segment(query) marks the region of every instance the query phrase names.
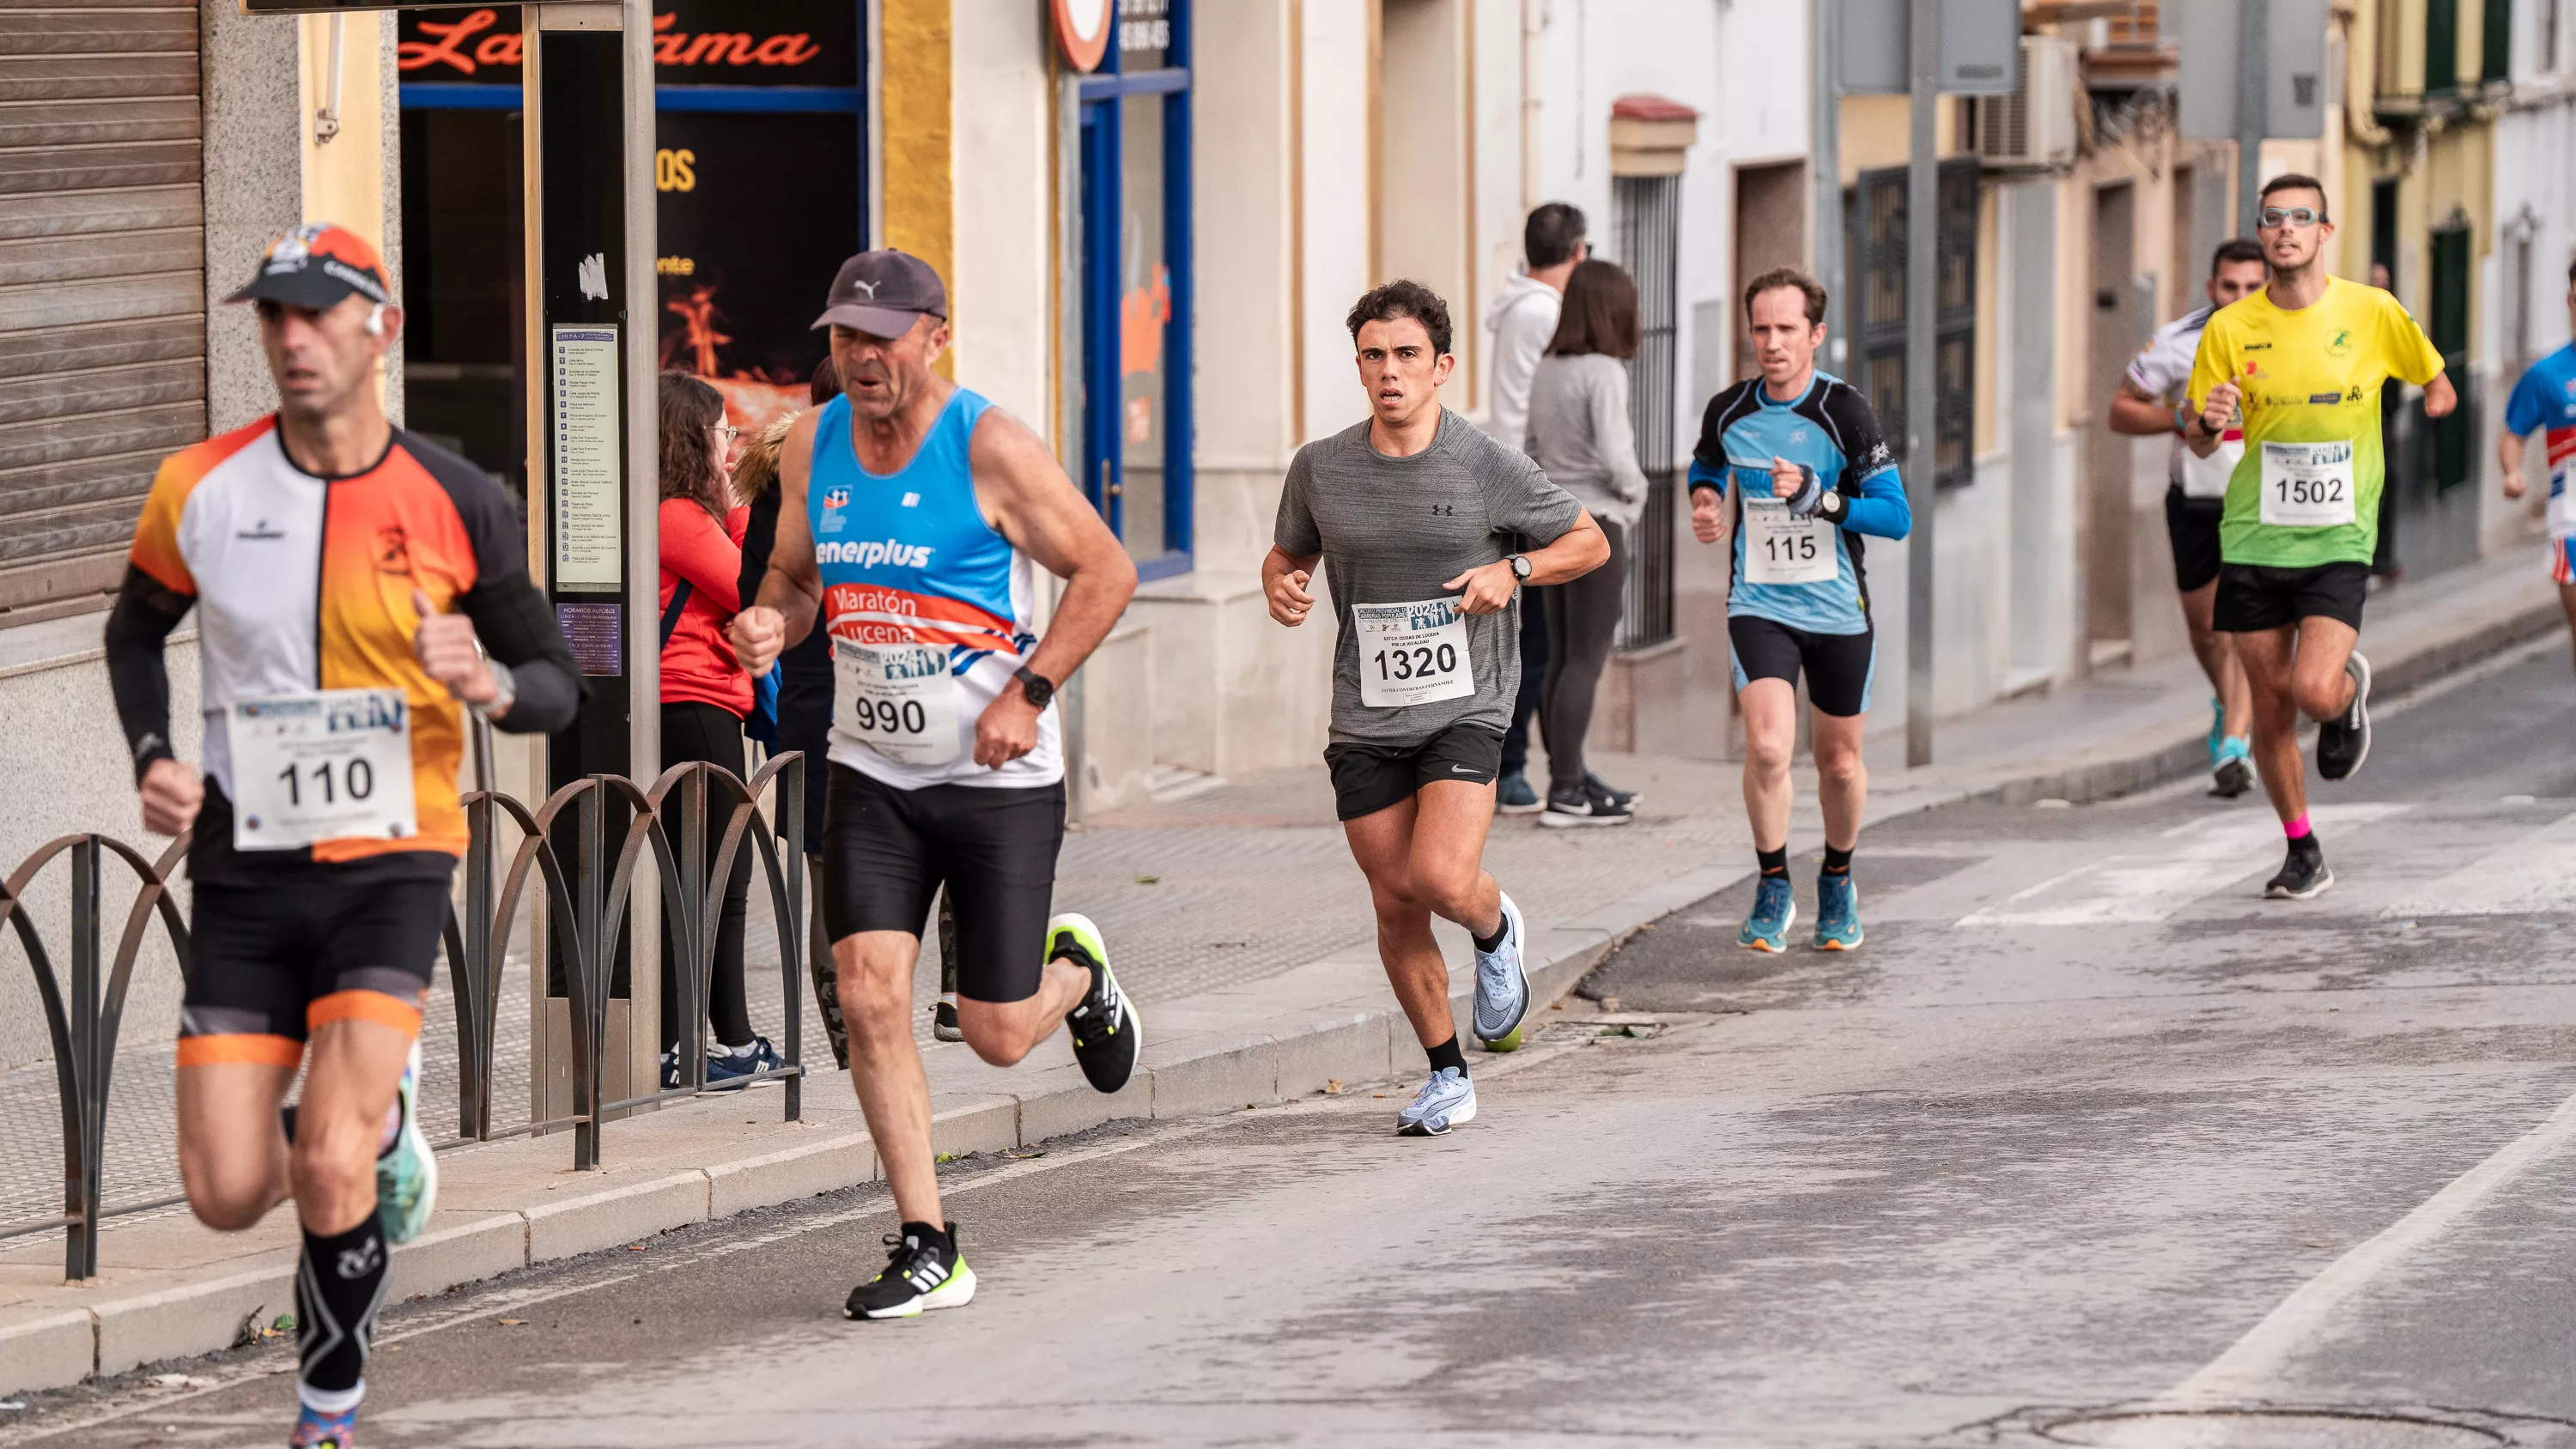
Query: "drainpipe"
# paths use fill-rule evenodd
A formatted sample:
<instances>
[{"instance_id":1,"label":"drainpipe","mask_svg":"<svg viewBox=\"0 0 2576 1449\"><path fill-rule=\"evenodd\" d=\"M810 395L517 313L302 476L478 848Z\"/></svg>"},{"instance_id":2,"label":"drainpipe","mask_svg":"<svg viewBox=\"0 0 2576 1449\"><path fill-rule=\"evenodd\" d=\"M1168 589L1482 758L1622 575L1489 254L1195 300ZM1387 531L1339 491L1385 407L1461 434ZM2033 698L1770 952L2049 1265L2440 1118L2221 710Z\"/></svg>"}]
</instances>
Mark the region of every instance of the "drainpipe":
<instances>
[{"instance_id":1,"label":"drainpipe","mask_svg":"<svg viewBox=\"0 0 2576 1449\"><path fill-rule=\"evenodd\" d=\"M1547 0L1521 0L1520 94L1521 210L1524 217L1540 204L1541 172L1540 142L1542 49Z\"/></svg>"},{"instance_id":2,"label":"drainpipe","mask_svg":"<svg viewBox=\"0 0 2576 1449\"><path fill-rule=\"evenodd\" d=\"M345 15L335 12L329 16L329 58L325 104L317 110L314 119L314 134L317 145L329 143L341 130L342 87L344 63L344 37Z\"/></svg>"},{"instance_id":3,"label":"drainpipe","mask_svg":"<svg viewBox=\"0 0 2576 1449\"><path fill-rule=\"evenodd\" d=\"M2334 21L2343 28L2345 69L2344 104L2347 141L2375 147L2386 147L2393 139L2392 134L2375 121L2377 35L2372 35L2366 62L2356 7L2352 5L2336 5L2332 12Z\"/></svg>"}]
</instances>

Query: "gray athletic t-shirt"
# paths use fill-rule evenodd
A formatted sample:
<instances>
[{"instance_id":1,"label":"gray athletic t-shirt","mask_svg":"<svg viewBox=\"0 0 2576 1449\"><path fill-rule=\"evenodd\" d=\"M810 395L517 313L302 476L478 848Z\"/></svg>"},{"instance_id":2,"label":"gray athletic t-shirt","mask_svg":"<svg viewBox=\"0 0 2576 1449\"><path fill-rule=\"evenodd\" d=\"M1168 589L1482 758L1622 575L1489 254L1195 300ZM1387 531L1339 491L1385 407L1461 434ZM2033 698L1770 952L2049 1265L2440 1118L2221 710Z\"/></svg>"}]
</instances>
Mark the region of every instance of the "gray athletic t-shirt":
<instances>
[{"instance_id":1,"label":"gray athletic t-shirt","mask_svg":"<svg viewBox=\"0 0 2576 1449\"><path fill-rule=\"evenodd\" d=\"M1288 470L1273 539L1286 554L1321 555L1337 624L1331 742L1410 747L1462 722L1505 731L1519 682L1519 600L1499 613L1465 618L1474 690L1471 696L1377 709L1362 703L1353 605L1398 604L1458 596L1444 585L1466 571L1507 558L1523 536L1535 547L1551 544L1574 526L1582 510L1575 499L1553 484L1527 455L1498 442L1445 408L1432 447L1409 457L1388 457L1373 449L1368 421L1300 448Z\"/></svg>"}]
</instances>

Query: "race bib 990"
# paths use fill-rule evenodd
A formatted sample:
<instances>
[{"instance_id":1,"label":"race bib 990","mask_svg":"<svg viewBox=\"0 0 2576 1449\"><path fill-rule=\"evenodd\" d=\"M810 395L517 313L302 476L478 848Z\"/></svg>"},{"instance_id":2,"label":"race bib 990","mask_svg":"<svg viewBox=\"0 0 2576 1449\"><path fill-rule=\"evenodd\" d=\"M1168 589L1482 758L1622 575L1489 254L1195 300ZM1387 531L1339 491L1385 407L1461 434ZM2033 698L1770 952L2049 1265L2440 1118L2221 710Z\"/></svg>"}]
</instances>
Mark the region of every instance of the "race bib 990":
<instances>
[{"instance_id":1,"label":"race bib 990","mask_svg":"<svg viewBox=\"0 0 2576 1449\"><path fill-rule=\"evenodd\" d=\"M2299 528L2340 526L2355 523L2357 503L2353 445L2348 441L2300 443L2263 442L2259 518L2264 525Z\"/></svg>"},{"instance_id":2,"label":"race bib 990","mask_svg":"<svg viewBox=\"0 0 2576 1449\"><path fill-rule=\"evenodd\" d=\"M405 839L417 834L407 699L399 689L347 689L283 695L235 703L227 722L234 800L234 846L242 851L295 849L334 839Z\"/></svg>"},{"instance_id":3,"label":"race bib 990","mask_svg":"<svg viewBox=\"0 0 2576 1449\"><path fill-rule=\"evenodd\" d=\"M1361 702L1370 708L1393 708L1470 696L1475 691L1464 613L1457 599L1442 598L1412 603L1353 606L1353 623L1359 650Z\"/></svg>"},{"instance_id":4,"label":"race bib 990","mask_svg":"<svg viewBox=\"0 0 2576 1449\"><path fill-rule=\"evenodd\" d=\"M962 754L958 725L957 688L947 647L918 644L866 645L838 638L833 640L836 726L888 760L910 765L935 766L951 763Z\"/></svg>"}]
</instances>

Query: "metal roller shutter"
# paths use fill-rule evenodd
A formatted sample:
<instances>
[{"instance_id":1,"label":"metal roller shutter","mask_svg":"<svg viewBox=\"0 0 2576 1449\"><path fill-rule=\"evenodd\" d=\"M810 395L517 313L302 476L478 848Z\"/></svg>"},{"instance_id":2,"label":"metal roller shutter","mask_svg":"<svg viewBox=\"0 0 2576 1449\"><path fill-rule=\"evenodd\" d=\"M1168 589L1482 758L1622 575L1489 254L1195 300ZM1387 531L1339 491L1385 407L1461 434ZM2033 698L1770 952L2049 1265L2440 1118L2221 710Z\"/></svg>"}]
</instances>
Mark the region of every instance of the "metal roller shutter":
<instances>
[{"instance_id":1,"label":"metal roller shutter","mask_svg":"<svg viewBox=\"0 0 2576 1449\"><path fill-rule=\"evenodd\" d=\"M0 0L0 610L71 601L115 587L136 515L159 457L206 435L198 8L120 0Z\"/></svg>"}]
</instances>

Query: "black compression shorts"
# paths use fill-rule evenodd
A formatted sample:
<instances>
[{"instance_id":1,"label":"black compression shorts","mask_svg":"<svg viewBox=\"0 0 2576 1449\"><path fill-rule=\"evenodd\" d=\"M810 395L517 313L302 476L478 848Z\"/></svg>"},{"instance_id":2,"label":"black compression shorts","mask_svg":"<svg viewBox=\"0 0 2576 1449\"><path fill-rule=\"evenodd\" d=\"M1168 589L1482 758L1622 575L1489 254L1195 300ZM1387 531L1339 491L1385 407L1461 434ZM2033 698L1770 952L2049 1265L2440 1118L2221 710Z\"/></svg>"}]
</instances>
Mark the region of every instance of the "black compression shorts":
<instances>
[{"instance_id":1,"label":"black compression shorts","mask_svg":"<svg viewBox=\"0 0 2576 1449\"><path fill-rule=\"evenodd\" d=\"M253 887L204 882L194 885L191 938L193 960L185 988L177 1062L183 1067L244 1061L296 1067L310 1031L335 1020L372 1020L416 1036L450 904L446 880L380 879L365 883L300 883Z\"/></svg>"},{"instance_id":2,"label":"black compression shorts","mask_svg":"<svg viewBox=\"0 0 2576 1449\"><path fill-rule=\"evenodd\" d=\"M835 942L864 931L898 931L920 938L942 884L948 889L957 927L957 992L963 998L992 1003L1018 1002L1035 994L1042 978L1057 861L1064 835L1066 799L1063 784L1000 788L945 784L903 790L836 763L830 765L824 836L822 908L829 937Z\"/></svg>"},{"instance_id":3,"label":"black compression shorts","mask_svg":"<svg viewBox=\"0 0 2576 1449\"><path fill-rule=\"evenodd\" d=\"M1846 719L1867 712L1874 669L1874 629L1851 635L1818 633L1792 627L1762 616L1736 615L1727 620L1734 659L1734 681L1739 692L1755 679L1780 679L1794 687L1803 669L1812 706L1825 715Z\"/></svg>"},{"instance_id":4,"label":"black compression shorts","mask_svg":"<svg viewBox=\"0 0 2576 1449\"><path fill-rule=\"evenodd\" d=\"M1455 724L1415 745L1397 746L1346 742L1329 745L1324 755L1336 792L1337 818L1348 822L1404 802L1430 783L1447 780L1489 787L1499 776L1503 734L1475 725Z\"/></svg>"},{"instance_id":5,"label":"black compression shorts","mask_svg":"<svg viewBox=\"0 0 2576 1449\"><path fill-rule=\"evenodd\" d=\"M2217 580L2221 565L2220 525L2224 510L2222 499L2191 499L2177 487L2167 489L2165 508L2178 592L2190 593Z\"/></svg>"}]
</instances>

